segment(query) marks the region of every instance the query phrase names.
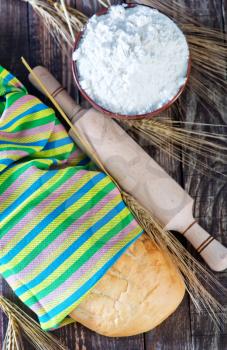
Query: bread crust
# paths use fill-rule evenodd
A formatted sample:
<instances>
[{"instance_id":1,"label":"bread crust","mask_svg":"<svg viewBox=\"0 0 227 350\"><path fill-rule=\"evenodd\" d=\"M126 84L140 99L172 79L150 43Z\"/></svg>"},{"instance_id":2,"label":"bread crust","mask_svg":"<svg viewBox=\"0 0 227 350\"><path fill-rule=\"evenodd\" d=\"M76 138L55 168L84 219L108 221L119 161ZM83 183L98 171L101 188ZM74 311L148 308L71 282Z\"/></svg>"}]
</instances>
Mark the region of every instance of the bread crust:
<instances>
[{"instance_id":1,"label":"bread crust","mask_svg":"<svg viewBox=\"0 0 227 350\"><path fill-rule=\"evenodd\" d=\"M174 312L182 300L185 292L185 286L182 277L175 266L165 254L144 234L119 258L119 259L109 270L84 299L81 304L69 315L75 320L94 331L105 336L116 337L131 336L151 330L158 325L170 315Z\"/></svg>"}]
</instances>

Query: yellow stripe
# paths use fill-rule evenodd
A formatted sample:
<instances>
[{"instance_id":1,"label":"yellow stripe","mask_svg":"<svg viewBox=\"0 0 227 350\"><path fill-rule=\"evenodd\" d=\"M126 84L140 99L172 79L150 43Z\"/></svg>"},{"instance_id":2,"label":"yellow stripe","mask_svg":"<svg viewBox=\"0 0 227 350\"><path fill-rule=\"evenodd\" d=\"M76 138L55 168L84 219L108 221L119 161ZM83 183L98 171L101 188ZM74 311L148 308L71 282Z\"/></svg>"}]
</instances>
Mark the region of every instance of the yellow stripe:
<instances>
[{"instance_id":1,"label":"yellow stripe","mask_svg":"<svg viewBox=\"0 0 227 350\"><path fill-rule=\"evenodd\" d=\"M62 252L62 247L60 247L55 251L53 256L49 256L40 264L33 270L32 275L33 276L27 276L26 280L25 278L26 283L30 282L34 277L34 275L38 275L41 272L55 260L57 256L61 254ZM36 245L32 246L30 250L35 247L49 235L51 234L47 226L45 234L43 234L43 230L36 239ZM98 188L98 184L96 184L89 192L89 197L93 197L97 192L98 191L97 186ZM55 228L59 226L58 225L62 223L62 220L58 219L60 220L55 219L53 222L55 223ZM108 182L108 178L104 178L101 183L102 187L100 188L103 188ZM70 240L68 240L64 242L63 247L69 247L71 243L70 244ZM82 203L78 200L76 209L78 210L84 203ZM59 205L59 198L58 196L58 200L55 201L55 205L57 206ZM75 235L70 238L72 242L75 240ZM18 285L16 284L12 287L16 288L20 286L20 284ZM64 196L68 194L66 193L61 196L64 200L65 198ZM35 225L29 225L30 231L33 227L30 226L37 226ZM54 205L50 205L52 210L54 209ZM50 214L45 211L45 215L46 215ZM75 205L72 210L75 211ZM26 253L24 253L23 256L26 256ZM85 182L86 184L87 179L86 177ZM80 188L84 185L82 184L81 184ZM42 219L42 214L40 216ZM23 230L20 231L23 233ZM51 212L51 210L48 211ZM21 258L20 261L22 260ZM10 264L11 266L11 261Z\"/></svg>"},{"instance_id":2,"label":"yellow stripe","mask_svg":"<svg viewBox=\"0 0 227 350\"><path fill-rule=\"evenodd\" d=\"M4 69L0 74L0 78L5 79L9 74L9 72L8 71Z\"/></svg>"},{"instance_id":3,"label":"yellow stripe","mask_svg":"<svg viewBox=\"0 0 227 350\"><path fill-rule=\"evenodd\" d=\"M57 217L34 239L22 250L20 251L19 255L15 256L11 261L6 264L2 265L2 271L5 271L11 267L9 266L14 266L21 262L25 256L50 234L50 230L49 226L51 225L52 231L59 226L59 223L62 223L65 218L66 213L64 212L59 216ZM88 180L88 173L84 174L82 178L74 183L74 186L70 188L67 192L64 193L63 198L66 199L69 194L80 189ZM21 230L13 239L13 247L30 231L26 226L26 229ZM23 203L23 206L30 202L34 198L35 198L41 193L49 187L48 181L33 195L27 200ZM45 213L45 217L49 215L60 203L59 198L53 202L55 203L51 203L49 207L45 208L44 213ZM38 225L43 218L43 212L42 212L34 218L35 224ZM12 249L12 241L4 248L5 254ZM75 206L71 206L71 207L67 209L67 215L69 215L75 210ZM49 180L53 182L55 178L63 175L58 172L54 177ZM83 202L84 196L79 199L77 203ZM98 173L94 173L93 176L89 176L89 180L94 177ZM20 205L20 212L22 208ZM27 226L30 228L30 225Z\"/></svg>"},{"instance_id":4,"label":"yellow stripe","mask_svg":"<svg viewBox=\"0 0 227 350\"><path fill-rule=\"evenodd\" d=\"M34 169L34 172L29 176L27 176L25 182L21 183L13 192L11 195L4 199L4 209L6 209L21 195L39 178L41 174L39 173L42 172L37 170L39 169Z\"/></svg>"},{"instance_id":5,"label":"yellow stripe","mask_svg":"<svg viewBox=\"0 0 227 350\"><path fill-rule=\"evenodd\" d=\"M5 126L7 124L19 115L22 114L28 110L32 107L34 107L38 102L40 103L36 98L30 99L28 103L27 100L26 102L27 96L24 96L17 100L18 101L25 99L24 100L23 104L18 107L9 114L8 112L7 117L7 118L3 120L1 120L1 126Z\"/></svg>"},{"instance_id":6,"label":"yellow stripe","mask_svg":"<svg viewBox=\"0 0 227 350\"><path fill-rule=\"evenodd\" d=\"M72 144L68 144L68 145L61 146L54 149L47 150L43 149L41 152L37 152L36 154L36 157L52 157L67 153L70 153L72 149Z\"/></svg>"},{"instance_id":7,"label":"yellow stripe","mask_svg":"<svg viewBox=\"0 0 227 350\"><path fill-rule=\"evenodd\" d=\"M48 275L46 279L33 288L30 288L28 294L27 292L23 294L23 300L26 301L29 296L30 292L35 295L50 285L60 276L66 271L70 269L70 268L75 262L77 260L85 253L92 248L97 241L99 239L112 228L116 225L116 216L109 221L106 225L101 227L100 229L95 232L94 236L92 236L78 249L61 264L57 268L53 273ZM99 219L95 217L95 223L94 221L94 217L91 218L88 223L81 228L78 233L76 231L74 239L71 243L73 242L81 236L82 236L85 231L92 226L101 218L114 206L121 202L121 198L119 194L118 197L111 201L110 205L105 206L98 214ZM126 217L129 213L127 209L128 208L124 208L121 213L119 221ZM84 280L83 278L80 279L83 285ZM69 244L66 245L69 246ZM19 296L22 297L22 295Z\"/></svg>"},{"instance_id":8,"label":"yellow stripe","mask_svg":"<svg viewBox=\"0 0 227 350\"><path fill-rule=\"evenodd\" d=\"M101 218L114 206L121 201L120 193L100 211L96 216L88 219L86 225L81 226L78 230L64 241L63 244L57 248L52 256L48 256L41 264L37 266L37 268L32 271L32 276L28 276L24 280L25 284L30 282L36 276L44 270L54 261L73 243L88 229L96 223ZM77 260L84 252L86 248L89 249L93 245L89 238L86 244L85 244L80 248L70 257L53 273L51 277L52 281L57 277L59 273L58 271L68 269L69 265L72 265L75 261L75 256ZM32 291L36 290L36 292L43 288L43 281L41 286L36 286ZM97 237L102 237L103 233L100 232ZM13 285L13 288L21 286L20 285ZM96 234L95 235L96 240ZM45 285L46 287L46 282Z\"/></svg>"},{"instance_id":9,"label":"yellow stripe","mask_svg":"<svg viewBox=\"0 0 227 350\"><path fill-rule=\"evenodd\" d=\"M94 265L93 268L89 269L82 279L80 279L78 284L72 284L72 287L64 291L64 297L59 300L53 300L51 303L45 304L45 309L40 310L39 317L40 317L47 313L45 310L50 310L56 306L61 302L66 299L74 293L76 289L80 288L85 282L92 278L93 275L113 256L125 245L131 240L138 235L141 231L140 227L137 227L128 234L126 239L122 240L120 246L118 245L113 246L104 256L102 260L97 263L99 264ZM82 301L88 294L91 290L90 291L77 300L67 308L65 309L55 317L53 319L42 324L42 327L51 328L62 321L67 316L73 311L75 307L81 303ZM42 305L42 300L40 300L40 301Z\"/></svg>"},{"instance_id":10,"label":"yellow stripe","mask_svg":"<svg viewBox=\"0 0 227 350\"><path fill-rule=\"evenodd\" d=\"M58 196L58 198L53 201L49 207L43 209L40 214L36 216L36 220L32 220L26 227L21 229L14 238L14 245L18 243L23 235L23 238L29 232L36 227L43 218L45 212L45 216L49 215L59 204L62 200L63 201L73 193L71 192L75 192L81 188L87 181L87 176L86 174L80 179L82 180L78 187L78 182L75 181L74 186L70 188L62 194ZM43 265L39 265L34 271L34 275L40 273L45 268L55 259L55 254L52 258L52 256L47 257L43 263ZM33 246L29 245L30 249L29 250L37 246L38 243L47 237L50 233L46 227L46 232L44 235L43 232L38 235L37 244ZM102 188L108 183L108 179L109 178L105 177L102 183ZM96 193L98 184L94 188L90 190L92 194ZM7 252L11 247L6 246L5 252ZM30 282L33 278L32 275L31 278L27 279L26 282ZM16 284L12 286L16 288L21 286ZM8 264L11 266L12 261ZM23 259L18 260L19 263ZM79 199L77 203L80 204ZM59 254L61 253L59 248ZM5 267L3 271L6 271ZM59 224L57 222L57 227ZM34 240L32 242L34 245ZM75 206L73 209L75 210ZM4 265L4 267L6 266L8 265Z\"/></svg>"},{"instance_id":11,"label":"yellow stripe","mask_svg":"<svg viewBox=\"0 0 227 350\"><path fill-rule=\"evenodd\" d=\"M86 158L86 156L85 155L81 155L76 158L71 159L67 161L68 166L75 166ZM90 162L86 164L86 168L90 167L88 166L91 165L91 160Z\"/></svg>"},{"instance_id":12,"label":"yellow stripe","mask_svg":"<svg viewBox=\"0 0 227 350\"><path fill-rule=\"evenodd\" d=\"M11 169L7 169L7 172L6 172L2 174L1 175L1 183L3 183L10 179L10 177L14 176L15 171L16 171L25 166L26 163L20 163L22 164L19 164L15 167ZM47 165L52 165L52 163L53 163L51 159L44 159L42 160L38 160L38 161L43 163ZM27 162L28 165L30 163L28 162ZM31 163L33 162L31 161L30 161Z\"/></svg>"},{"instance_id":13,"label":"yellow stripe","mask_svg":"<svg viewBox=\"0 0 227 350\"><path fill-rule=\"evenodd\" d=\"M68 136L65 130L62 130L58 132L53 131L53 132L50 137L49 142L51 142L59 140L67 137Z\"/></svg>"},{"instance_id":14,"label":"yellow stripe","mask_svg":"<svg viewBox=\"0 0 227 350\"><path fill-rule=\"evenodd\" d=\"M7 224L12 220L14 220L14 216L18 213L16 212L23 210L26 205L34 198L36 198L41 191L40 189L42 189L42 192L48 189L50 186L49 181L51 184L53 180L54 181L55 178L59 176L59 173L56 173L56 174L39 188L36 192L31 194L31 196L24 201L20 205L16 210L1 221L2 226L6 225ZM44 171L40 169L38 169L38 171L34 180L38 180L41 175L43 175ZM14 235L14 243L18 242L16 240L15 242L16 237L20 234L18 233L15 237ZM24 227L22 231L19 231L24 233L22 233L24 236L25 229ZM13 170L12 168L12 172L13 174Z\"/></svg>"},{"instance_id":15,"label":"yellow stripe","mask_svg":"<svg viewBox=\"0 0 227 350\"><path fill-rule=\"evenodd\" d=\"M23 156L16 154L12 154L8 153L11 151L9 150L10 151L4 150L6 151L1 151L1 157L2 159L7 158L8 160L8 158L13 160L13 161L17 160L21 158L23 158Z\"/></svg>"},{"instance_id":16,"label":"yellow stripe","mask_svg":"<svg viewBox=\"0 0 227 350\"><path fill-rule=\"evenodd\" d=\"M17 84L18 86L19 82L18 79L14 77L7 83L11 85L12 85L17 88L21 89L21 91L25 93L25 89L24 91L23 88L20 83L20 87L14 85Z\"/></svg>"},{"instance_id":17,"label":"yellow stripe","mask_svg":"<svg viewBox=\"0 0 227 350\"><path fill-rule=\"evenodd\" d=\"M22 184L18 187L16 191L6 199L4 201L4 207L6 208L5 204L7 204L7 207L13 203L17 197L23 193L26 189L42 175L43 175L43 170L39 169L34 166L33 165L34 171L34 172L31 176L27 178L26 182ZM24 163L20 166L15 167L17 168L10 169L6 172L7 176L8 177L4 177L5 173L1 175L2 179L2 183L6 182L8 181L10 176L14 176L15 169L18 170L26 163ZM13 219L16 212L18 211L15 211L12 217L8 216L1 221L2 225L3 226ZM48 165L52 165L52 161L49 159L41 159L42 163ZM34 181L30 183L29 179L35 176ZM22 202L24 203L21 203L20 208L25 206L26 202ZM56 174L54 178L58 175ZM20 193L19 189L21 189Z\"/></svg>"},{"instance_id":18,"label":"yellow stripe","mask_svg":"<svg viewBox=\"0 0 227 350\"><path fill-rule=\"evenodd\" d=\"M19 83L19 82L17 78L16 77L12 77L7 83L8 86L18 88L23 92L25 93L23 89L22 90L22 86L19 87L14 85ZM6 78L7 76L8 78L9 72L6 70L4 70L0 75L0 79L2 79L2 80ZM14 91L13 93L15 93ZM18 93L17 91L16 93Z\"/></svg>"},{"instance_id":19,"label":"yellow stripe","mask_svg":"<svg viewBox=\"0 0 227 350\"><path fill-rule=\"evenodd\" d=\"M48 109L44 109L36 112L35 113L33 112L16 121L13 125L9 127L4 130L6 132L12 132L16 129L15 128L22 124L44 118L53 114L53 112L49 107ZM6 121L4 124L1 122L1 127L4 127L5 124L8 124L9 120L10 121L8 117L7 116ZM26 108L23 108L26 110L30 108L27 108L27 104L25 104ZM38 103L34 103L35 106ZM22 114L21 108L20 111ZM15 114L14 118L16 116ZM49 121L52 122L52 120ZM53 121L54 123L54 118ZM12 117L11 119L13 119Z\"/></svg>"}]
</instances>

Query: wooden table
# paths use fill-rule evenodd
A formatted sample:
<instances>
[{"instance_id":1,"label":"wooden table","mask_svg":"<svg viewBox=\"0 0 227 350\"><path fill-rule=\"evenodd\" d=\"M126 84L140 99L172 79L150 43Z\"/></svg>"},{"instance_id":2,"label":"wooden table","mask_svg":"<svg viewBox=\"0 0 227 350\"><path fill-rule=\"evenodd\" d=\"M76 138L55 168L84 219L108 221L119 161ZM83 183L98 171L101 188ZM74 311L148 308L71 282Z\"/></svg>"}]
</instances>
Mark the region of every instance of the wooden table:
<instances>
[{"instance_id":1,"label":"wooden table","mask_svg":"<svg viewBox=\"0 0 227 350\"><path fill-rule=\"evenodd\" d=\"M117 338L113 339L100 336L78 324L72 325L55 332L57 336L67 345L70 350L202 350L227 350L227 327L220 331L215 328L205 311L199 315L187 295L184 300L174 315L153 331L130 338ZM29 5L20 0L0 0L0 63L7 68L25 83L32 93L36 93L28 83L27 74L20 61L20 55L26 57L32 66L42 64L49 68L56 77L65 85L74 97L78 100L78 93L73 85L70 67L70 53L68 56L62 53ZM192 168L189 169L148 145L144 145L148 152L186 189L196 199L195 214L202 226L227 245L227 207L226 203L227 191L227 184L201 175ZM194 17L206 25L218 28L223 32L227 27L227 0L178 0L179 3L189 7ZM211 120L204 107L192 96L187 96L187 121L208 121L219 124L227 123L227 115L223 116L226 111L221 111ZM87 15L92 14L97 8L97 3L92 0L67 1L79 9L83 9ZM0 293L11 299L16 299L3 279L0 283ZM6 318L0 312L0 345L2 342L7 324ZM227 165L219 163L218 159L214 164L208 164L227 174ZM217 276L222 283L227 287L227 273L222 273ZM25 349L30 350L31 346L27 345ZM191 247L187 247L192 251Z\"/></svg>"}]
</instances>

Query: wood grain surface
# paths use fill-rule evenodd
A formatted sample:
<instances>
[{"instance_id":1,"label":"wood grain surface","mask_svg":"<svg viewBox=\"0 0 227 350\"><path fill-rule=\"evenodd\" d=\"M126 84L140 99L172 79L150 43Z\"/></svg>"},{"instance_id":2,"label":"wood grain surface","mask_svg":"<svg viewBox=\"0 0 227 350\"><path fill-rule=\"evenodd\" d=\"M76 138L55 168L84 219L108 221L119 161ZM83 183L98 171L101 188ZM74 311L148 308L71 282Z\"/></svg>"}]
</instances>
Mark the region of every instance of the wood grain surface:
<instances>
[{"instance_id":1,"label":"wood grain surface","mask_svg":"<svg viewBox=\"0 0 227 350\"><path fill-rule=\"evenodd\" d=\"M191 302L187 294L183 302L175 313L161 325L151 332L130 338L109 338L98 335L78 324L70 325L53 333L71 350L227 350L227 326L220 330L216 329L207 314L206 310L199 314ZM29 89L31 93L38 94L28 83L26 72L19 59L22 55L34 66L40 64L46 66L62 83L76 100L81 100L73 83L70 65L70 59L71 53L63 54L43 25L40 19L26 2L19 0L0 0L0 64L16 75ZM163 153L143 142L143 146L195 199L195 216L203 227L223 242L227 247L227 184L200 174L191 166L190 168L183 166ZM177 0L178 3L187 7L194 18L207 25L218 28L222 31L227 30L227 0ZM213 117L193 94L187 94L185 101L187 112L185 116L187 121L198 121L214 123L227 124L227 108L226 97L221 95L216 91L217 97L223 101L223 105ZM68 0L68 3L83 11L88 15L93 14L99 7L96 0ZM21 305L5 282L0 279L0 293ZM0 350L7 324L7 319L0 311ZM227 164L223 164L218 160L210 165L227 174ZM227 287L227 272L216 275L222 283ZM32 350L31 346L25 343L25 350ZM198 258L192 248L188 246L191 252Z\"/></svg>"}]
</instances>

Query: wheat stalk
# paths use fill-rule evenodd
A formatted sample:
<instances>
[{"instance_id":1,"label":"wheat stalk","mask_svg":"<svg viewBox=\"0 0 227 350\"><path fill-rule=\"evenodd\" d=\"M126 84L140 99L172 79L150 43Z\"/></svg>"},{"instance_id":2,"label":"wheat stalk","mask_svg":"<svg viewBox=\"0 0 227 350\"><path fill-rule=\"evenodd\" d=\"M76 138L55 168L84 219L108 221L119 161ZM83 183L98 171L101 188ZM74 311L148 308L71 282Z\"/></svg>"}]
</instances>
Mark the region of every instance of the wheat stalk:
<instances>
[{"instance_id":1,"label":"wheat stalk","mask_svg":"<svg viewBox=\"0 0 227 350\"><path fill-rule=\"evenodd\" d=\"M207 284L214 291L218 290L220 295L225 296L227 291L217 280L213 275L209 272L194 258L192 256L175 237L172 233L164 229L160 223L150 215L150 213L144 208L130 195L122 191L122 196L130 209L134 214L138 222L158 248L162 250L175 264L183 275L186 287L189 294L198 312L205 308L217 326L222 321L226 322L227 317L226 314L226 307L221 305L206 289L203 284Z\"/></svg>"},{"instance_id":2,"label":"wheat stalk","mask_svg":"<svg viewBox=\"0 0 227 350\"><path fill-rule=\"evenodd\" d=\"M33 345L35 349L40 350L66 350L68 349L64 346L50 334L42 330L37 322L35 321L22 310L17 306L6 298L0 295L0 307L7 316L9 318L9 322L5 340L4 343L3 350L23 350L23 345L21 335L23 334L29 341Z\"/></svg>"},{"instance_id":3,"label":"wheat stalk","mask_svg":"<svg viewBox=\"0 0 227 350\"><path fill-rule=\"evenodd\" d=\"M178 121L164 117L161 118L145 119L139 121L125 120L120 122L131 132L135 131L137 136L138 135L147 140L156 147L179 161L183 161L185 165L190 166L193 162L197 161L197 167L199 166L200 173L207 175L207 171L214 175L218 173L218 171L210 167L199 158L201 157L216 161L217 159L224 164L227 162L227 134L225 133L221 134L194 129L195 123L189 123L182 121ZM196 123L196 126L203 127L208 125L204 123ZM219 174L223 179L227 177L227 174L219 172ZM213 125L213 127L220 127L220 125ZM227 125L223 129L227 131ZM193 125L193 128L187 128ZM216 143L211 140L215 139Z\"/></svg>"},{"instance_id":4,"label":"wheat stalk","mask_svg":"<svg viewBox=\"0 0 227 350\"><path fill-rule=\"evenodd\" d=\"M217 98L217 94L212 93L215 86L221 96L225 96L227 85L227 35L223 33L211 29L199 27L199 28L192 25L183 25L182 27L187 37L190 49L192 61L192 67L193 71L188 88L194 92L208 104L213 105L215 104L217 108L223 107L224 105L222 100Z\"/></svg>"},{"instance_id":5,"label":"wheat stalk","mask_svg":"<svg viewBox=\"0 0 227 350\"><path fill-rule=\"evenodd\" d=\"M46 27L57 43L66 51L67 47L73 48L74 41L70 32L68 23L70 22L70 26L75 33L81 30L87 21L87 17L79 11L64 5L68 15L68 18L65 17L64 9L61 4L56 1L50 0L21 0L30 4L34 11L39 15L43 22Z\"/></svg>"},{"instance_id":6,"label":"wheat stalk","mask_svg":"<svg viewBox=\"0 0 227 350\"><path fill-rule=\"evenodd\" d=\"M60 0L63 11L67 24L72 40L75 41L75 37L74 32L72 26L71 19L70 21L69 13L68 13L66 5L64 0Z\"/></svg>"},{"instance_id":7,"label":"wheat stalk","mask_svg":"<svg viewBox=\"0 0 227 350\"><path fill-rule=\"evenodd\" d=\"M10 312L8 315L9 320L8 321L8 325L7 329L6 334L3 345L3 350L23 350L23 344L21 336L21 331L17 321L14 318L11 314Z\"/></svg>"}]
</instances>

